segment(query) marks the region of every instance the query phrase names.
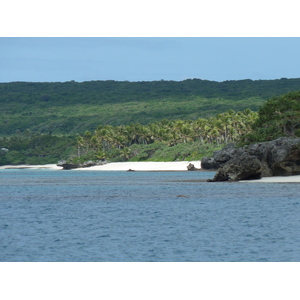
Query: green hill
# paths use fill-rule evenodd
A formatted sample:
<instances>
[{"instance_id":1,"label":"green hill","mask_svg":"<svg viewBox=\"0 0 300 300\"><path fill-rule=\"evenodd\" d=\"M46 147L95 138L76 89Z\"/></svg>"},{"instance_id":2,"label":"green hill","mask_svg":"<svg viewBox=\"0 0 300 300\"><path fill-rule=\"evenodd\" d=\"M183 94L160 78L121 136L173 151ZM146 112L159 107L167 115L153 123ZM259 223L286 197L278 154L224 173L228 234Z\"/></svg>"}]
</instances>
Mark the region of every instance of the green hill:
<instances>
[{"instance_id":1,"label":"green hill","mask_svg":"<svg viewBox=\"0 0 300 300\"><path fill-rule=\"evenodd\" d=\"M23 132L28 129L32 132L60 134L69 134L82 133L87 130L95 130L98 125L127 125L131 123L147 124L164 119L191 119L204 118L213 116L231 109L239 111L249 108L255 112L270 97L277 96L292 91L300 90L300 79L289 79L283 78L276 80L243 80L219 82L196 79L190 79L182 81L157 81L145 82L91 81L79 83L73 81L61 83L60 82L46 83L20 82L0 83L0 136L11 135L19 131Z\"/></svg>"}]
</instances>

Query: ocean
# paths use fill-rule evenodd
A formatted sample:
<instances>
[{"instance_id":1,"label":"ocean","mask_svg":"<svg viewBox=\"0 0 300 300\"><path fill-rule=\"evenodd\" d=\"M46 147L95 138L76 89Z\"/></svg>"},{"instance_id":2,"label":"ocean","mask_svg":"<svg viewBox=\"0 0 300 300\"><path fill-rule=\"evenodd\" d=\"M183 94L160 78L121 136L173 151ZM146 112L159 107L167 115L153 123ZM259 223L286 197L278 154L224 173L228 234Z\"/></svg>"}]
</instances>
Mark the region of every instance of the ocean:
<instances>
[{"instance_id":1,"label":"ocean","mask_svg":"<svg viewBox=\"0 0 300 300\"><path fill-rule=\"evenodd\" d=\"M204 179L213 178L215 172L138 172L104 171L76 171L18 169L14 170L0 170L0 262L7 262L296 262L300 261L300 190L298 183L273 183L205 182Z\"/></svg>"}]
</instances>

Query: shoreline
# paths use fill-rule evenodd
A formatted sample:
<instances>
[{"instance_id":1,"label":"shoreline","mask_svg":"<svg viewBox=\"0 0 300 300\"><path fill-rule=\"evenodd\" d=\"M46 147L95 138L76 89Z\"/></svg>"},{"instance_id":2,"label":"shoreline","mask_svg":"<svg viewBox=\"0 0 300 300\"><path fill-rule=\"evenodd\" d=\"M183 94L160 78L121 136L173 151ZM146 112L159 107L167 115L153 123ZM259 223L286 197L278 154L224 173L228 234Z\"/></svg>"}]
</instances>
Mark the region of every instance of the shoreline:
<instances>
[{"instance_id":1,"label":"shoreline","mask_svg":"<svg viewBox=\"0 0 300 300\"><path fill-rule=\"evenodd\" d=\"M187 167L190 163L194 165L196 169L201 169L201 161L187 161L165 162L152 162L149 161L145 162L114 162L102 165L89 167L85 168L78 168L73 171L80 171L84 170L91 171L148 171L188 171Z\"/></svg>"},{"instance_id":2,"label":"shoreline","mask_svg":"<svg viewBox=\"0 0 300 300\"><path fill-rule=\"evenodd\" d=\"M260 178L262 179L248 180L242 180L238 182L245 183L300 183L300 175L294 175L292 176L280 176L264 177Z\"/></svg>"},{"instance_id":3,"label":"shoreline","mask_svg":"<svg viewBox=\"0 0 300 300\"><path fill-rule=\"evenodd\" d=\"M21 165L8 165L0 166L0 170L4 170L6 169L10 170L15 169L15 170L28 169L46 169L57 170L61 170L62 168L57 166L56 164L37 165L28 165L25 164Z\"/></svg>"},{"instance_id":4,"label":"shoreline","mask_svg":"<svg viewBox=\"0 0 300 300\"><path fill-rule=\"evenodd\" d=\"M88 167L72 169L74 171L130 171L128 170L135 171L188 171L187 167L190 163L194 165L197 169L201 170L201 161L187 161L165 162L150 162L117 162L107 163L107 164ZM48 164L46 165L10 165L0 166L0 170L8 169L12 170L13 169L17 170L26 169L38 169L59 170L63 170L63 168L58 166L55 164Z\"/></svg>"},{"instance_id":5,"label":"shoreline","mask_svg":"<svg viewBox=\"0 0 300 300\"><path fill-rule=\"evenodd\" d=\"M205 171L210 171L208 170L201 170L201 161L187 161L165 162L150 162L116 162L108 163L104 165L73 169L73 171L125 171L152 172L166 172L170 171L179 172L186 171L190 172ZM293 176L282 176L264 177L260 179L252 180L242 180L238 182L245 183L300 183L300 175L295 175ZM52 170L63 170L63 168L58 166L55 164L47 164L45 165L10 165L0 166L0 170L17 170L28 169L37 170L41 169ZM194 165L197 170L193 171L188 171L187 167L190 163Z\"/></svg>"}]
</instances>

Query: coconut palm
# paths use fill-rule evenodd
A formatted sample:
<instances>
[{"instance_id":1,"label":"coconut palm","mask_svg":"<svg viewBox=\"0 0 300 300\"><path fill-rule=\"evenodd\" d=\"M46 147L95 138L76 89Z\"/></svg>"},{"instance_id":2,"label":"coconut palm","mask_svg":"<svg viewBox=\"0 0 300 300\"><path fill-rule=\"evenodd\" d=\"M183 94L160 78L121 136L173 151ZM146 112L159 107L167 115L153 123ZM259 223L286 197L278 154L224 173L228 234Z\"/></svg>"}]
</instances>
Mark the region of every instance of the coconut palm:
<instances>
[{"instance_id":1,"label":"coconut palm","mask_svg":"<svg viewBox=\"0 0 300 300\"><path fill-rule=\"evenodd\" d=\"M130 158L131 150L130 148L126 147L124 147L121 151L120 157L122 157L126 160L128 160Z\"/></svg>"}]
</instances>

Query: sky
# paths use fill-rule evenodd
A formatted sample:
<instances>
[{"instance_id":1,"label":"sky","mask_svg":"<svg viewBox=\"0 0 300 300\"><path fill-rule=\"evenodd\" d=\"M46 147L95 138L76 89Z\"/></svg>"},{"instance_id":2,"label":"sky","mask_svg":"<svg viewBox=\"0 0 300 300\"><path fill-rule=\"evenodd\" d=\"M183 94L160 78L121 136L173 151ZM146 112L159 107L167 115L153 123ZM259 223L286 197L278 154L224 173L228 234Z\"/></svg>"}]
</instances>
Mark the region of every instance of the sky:
<instances>
[{"instance_id":1,"label":"sky","mask_svg":"<svg viewBox=\"0 0 300 300\"><path fill-rule=\"evenodd\" d=\"M218 81L248 79L256 80L263 79L300 78L300 45L297 1L287 0L283 3L266 0L254 0L250 2L234 0L216 0L212 1L192 0L179 1L163 0L153 0L149 3L138 0L118 0L104 1L86 0L80 3L68 0L53 0L50 4L34 0L23 1L16 0L3 2L1 9L3 13L0 19L0 82L24 81L31 82L62 82L74 80L78 82L94 80L138 81L171 80L180 81L185 79L194 78Z\"/></svg>"},{"instance_id":2,"label":"sky","mask_svg":"<svg viewBox=\"0 0 300 300\"><path fill-rule=\"evenodd\" d=\"M74 80L78 82L94 80L139 81L170 80L179 81L190 78L196 78L217 81L249 79L256 80L263 79L300 78L300 38L295 37L167 37L0 37L0 82L24 81L31 82L62 82Z\"/></svg>"}]
</instances>

